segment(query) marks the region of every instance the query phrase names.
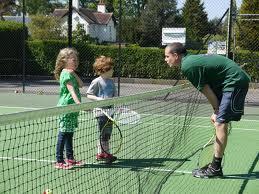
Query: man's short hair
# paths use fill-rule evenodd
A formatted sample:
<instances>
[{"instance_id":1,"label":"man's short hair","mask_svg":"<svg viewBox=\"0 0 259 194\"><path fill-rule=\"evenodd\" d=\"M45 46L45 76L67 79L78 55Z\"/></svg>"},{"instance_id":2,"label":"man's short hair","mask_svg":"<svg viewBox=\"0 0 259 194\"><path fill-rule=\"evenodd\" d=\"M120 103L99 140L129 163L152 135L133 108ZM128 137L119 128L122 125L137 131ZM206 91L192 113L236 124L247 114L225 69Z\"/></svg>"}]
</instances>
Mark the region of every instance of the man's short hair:
<instances>
[{"instance_id":1,"label":"man's short hair","mask_svg":"<svg viewBox=\"0 0 259 194\"><path fill-rule=\"evenodd\" d=\"M178 42L174 42L176 43L172 43L166 46L170 49L170 53L174 54L172 53L183 54L183 55L187 54L187 51L185 47L182 43Z\"/></svg>"}]
</instances>

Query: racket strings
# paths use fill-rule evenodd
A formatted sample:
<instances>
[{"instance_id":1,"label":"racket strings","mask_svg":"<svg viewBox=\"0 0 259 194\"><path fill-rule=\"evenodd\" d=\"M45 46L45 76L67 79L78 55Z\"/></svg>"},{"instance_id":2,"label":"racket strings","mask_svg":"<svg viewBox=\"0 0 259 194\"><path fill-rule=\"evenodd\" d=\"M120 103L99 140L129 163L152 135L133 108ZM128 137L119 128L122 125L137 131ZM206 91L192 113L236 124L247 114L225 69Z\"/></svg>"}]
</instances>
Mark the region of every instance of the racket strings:
<instances>
[{"instance_id":1,"label":"racket strings","mask_svg":"<svg viewBox=\"0 0 259 194\"><path fill-rule=\"evenodd\" d=\"M100 138L99 138L102 151L108 154L116 154L120 151L122 144L123 140L122 139L122 133L119 127L114 120L112 120L108 118L100 133ZM106 137L106 131L107 127L111 127L112 129L110 132L108 140ZM103 142L104 138L106 141L105 145L104 143L103 145L104 140Z\"/></svg>"}]
</instances>

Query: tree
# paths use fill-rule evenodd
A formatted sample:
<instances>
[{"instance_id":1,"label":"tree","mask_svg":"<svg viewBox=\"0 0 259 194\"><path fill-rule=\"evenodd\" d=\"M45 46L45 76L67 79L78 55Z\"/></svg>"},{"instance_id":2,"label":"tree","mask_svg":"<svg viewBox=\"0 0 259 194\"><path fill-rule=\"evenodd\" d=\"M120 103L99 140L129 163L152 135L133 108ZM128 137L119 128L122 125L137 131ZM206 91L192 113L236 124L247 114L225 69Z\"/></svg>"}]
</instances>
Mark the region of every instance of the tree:
<instances>
[{"instance_id":1,"label":"tree","mask_svg":"<svg viewBox=\"0 0 259 194\"><path fill-rule=\"evenodd\" d=\"M244 49L255 51L259 51L259 22L255 20L254 16L250 16L242 17L241 15L241 18L246 20L237 20L237 45ZM257 0L243 0L240 10L240 14L259 14L259 1Z\"/></svg>"},{"instance_id":2,"label":"tree","mask_svg":"<svg viewBox=\"0 0 259 194\"><path fill-rule=\"evenodd\" d=\"M124 15L134 17L140 17L142 12L144 9L147 3L147 0L138 0L134 1L130 0L125 0L125 1L124 5L123 10L125 10Z\"/></svg>"},{"instance_id":3,"label":"tree","mask_svg":"<svg viewBox=\"0 0 259 194\"><path fill-rule=\"evenodd\" d=\"M177 15L176 2L175 0L163 0L159 1L153 0L149 0L146 5L145 8L142 13L140 20L140 27L141 36L140 45L143 46L160 46L161 44L162 27L164 27L174 23L174 19L173 18Z\"/></svg>"},{"instance_id":4,"label":"tree","mask_svg":"<svg viewBox=\"0 0 259 194\"><path fill-rule=\"evenodd\" d=\"M61 26L60 25L59 20L55 17L39 15L35 16L33 16L31 17L31 21L28 26L29 26L29 30L31 34L32 39L45 40L49 40L53 39L58 40L64 38L65 34L62 32L64 32Z\"/></svg>"},{"instance_id":5,"label":"tree","mask_svg":"<svg viewBox=\"0 0 259 194\"><path fill-rule=\"evenodd\" d=\"M15 0L0 0L0 20L4 20L3 15L4 13L13 12L14 8L16 7Z\"/></svg>"},{"instance_id":6,"label":"tree","mask_svg":"<svg viewBox=\"0 0 259 194\"><path fill-rule=\"evenodd\" d=\"M202 44L202 39L209 31L209 26L207 14L204 9L204 4L199 1L201 0L186 0L186 1L183 8L183 16L184 24L186 28L187 42L187 47L195 49L197 49L201 48Z\"/></svg>"},{"instance_id":7,"label":"tree","mask_svg":"<svg viewBox=\"0 0 259 194\"><path fill-rule=\"evenodd\" d=\"M72 32L73 40L76 43L83 43L81 44L88 43L97 43L98 41L98 39L97 38L93 38L89 36L91 35L85 33L87 32L85 31L83 25L81 24L77 24L76 29Z\"/></svg>"},{"instance_id":8,"label":"tree","mask_svg":"<svg viewBox=\"0 0 259 194\"><path fill-rule=\"evenodd\" d=\"M26 13L30 14L31 15L41 14L46 15L47 15L53 12L52 7L51 0L26 0L25 3L26 9ZM19 0L19 5L23 5L23 0Z\"/></svg>"}]
</instances>

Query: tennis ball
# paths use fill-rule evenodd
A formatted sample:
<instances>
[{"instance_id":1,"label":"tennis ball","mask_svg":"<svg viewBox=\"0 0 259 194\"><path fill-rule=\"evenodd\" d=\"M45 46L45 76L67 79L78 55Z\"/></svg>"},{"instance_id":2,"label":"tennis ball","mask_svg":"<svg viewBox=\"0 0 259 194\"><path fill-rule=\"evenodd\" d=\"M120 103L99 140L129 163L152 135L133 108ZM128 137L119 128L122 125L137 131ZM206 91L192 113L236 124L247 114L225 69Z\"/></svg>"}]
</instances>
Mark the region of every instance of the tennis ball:
<instances>
[{"instance_id":1,"label":"tennis ball","mask_svg":"<svg viewBox=\"0 0 259 194\"><path fill-rule=\"evenodd\" d=\"M47 189L46 189L43 194L53 194L52 191L53 190Z\"/></svg>"}]
</instances>

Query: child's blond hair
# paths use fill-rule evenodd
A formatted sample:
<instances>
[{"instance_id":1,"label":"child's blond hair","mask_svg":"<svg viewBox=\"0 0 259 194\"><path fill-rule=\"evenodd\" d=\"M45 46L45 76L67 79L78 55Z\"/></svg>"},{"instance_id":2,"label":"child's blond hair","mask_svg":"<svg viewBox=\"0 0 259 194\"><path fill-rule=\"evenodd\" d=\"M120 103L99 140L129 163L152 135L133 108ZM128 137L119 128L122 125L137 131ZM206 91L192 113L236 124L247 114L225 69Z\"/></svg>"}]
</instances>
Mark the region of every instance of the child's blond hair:
<instances>
[{"instance_id":1,"label":"child's blond hair","mask_svg":"<svg viewBox=\"0 0 259 194\"><path fill-rule=\"evenodd\" d=\"M56 62L54 73L55 79L58 80L59 80L60 76L62 70L66 67L68 58L72 56L72 55L76 55L74 56L78 57L78 51L77 53L76 49L72 48L63 48L65 49L61 49L57 57Z\"/></svg>"},{"instance_id":2,"label":"child's blond hair","mask_svg":"<svg viewBox=\"0 0 259 194\"><path fill-rule=\"evenodd\" d=\"M97 75L99 75L107 72L112 69L114 65L113 61L111 57L102 56L98 56L100 57L96 58L94 65L93 63L93 68Z\"/></svg>"}]
</instances>

